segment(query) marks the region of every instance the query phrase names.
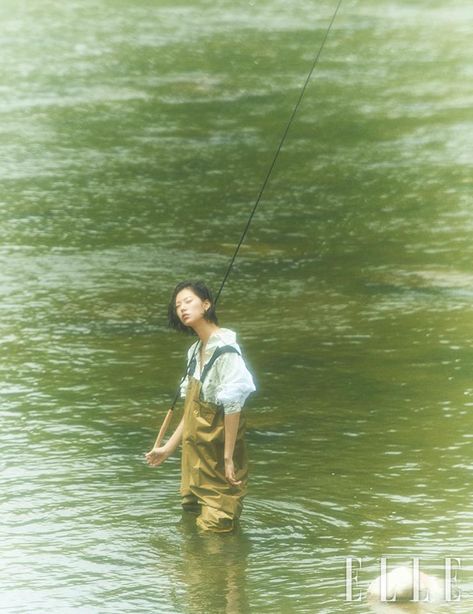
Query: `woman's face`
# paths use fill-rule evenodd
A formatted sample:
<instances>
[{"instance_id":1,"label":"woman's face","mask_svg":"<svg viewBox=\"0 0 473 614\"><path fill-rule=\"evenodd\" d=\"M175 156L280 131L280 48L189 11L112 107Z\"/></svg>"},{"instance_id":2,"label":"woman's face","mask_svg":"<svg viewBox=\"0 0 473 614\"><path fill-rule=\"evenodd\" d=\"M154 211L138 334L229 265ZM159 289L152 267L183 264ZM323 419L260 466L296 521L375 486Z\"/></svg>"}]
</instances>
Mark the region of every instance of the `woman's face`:
<instances>
[{"instance_id":1,"label":"woman's face","mask_svg":"<svg viewBox=\"0 0 473 614\"><path fill-rule=\"evenodd\" d=\"M199 321L203 319L205 312L211 305L210 301L207 300L203 301L189 288L185 288L176 295L176 313L181 322L186 326L193 328Z\"/></svg>"}]
</instances>

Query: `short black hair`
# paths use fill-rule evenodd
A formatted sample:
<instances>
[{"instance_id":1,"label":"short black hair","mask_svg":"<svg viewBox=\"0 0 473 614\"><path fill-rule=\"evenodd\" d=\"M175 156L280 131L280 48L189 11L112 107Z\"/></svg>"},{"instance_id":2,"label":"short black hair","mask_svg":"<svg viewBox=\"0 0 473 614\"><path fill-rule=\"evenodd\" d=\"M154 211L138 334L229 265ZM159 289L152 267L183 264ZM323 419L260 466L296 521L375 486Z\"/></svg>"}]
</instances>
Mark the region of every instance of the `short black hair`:
<instances>
[{"instance_id":1,"label":"short black hair","mask_svg":"<svg viewBox=\"0 0 473 614\"><path fill-rule=\"evenodd\" d=\"M211 290L204 282L200 281L186 280L177 284L173 291L168 307L168 323L170 327L176 330L190 334L195 334L195 331L190 327L184 325L177 315L176 308L176 298L181 290L188 288L203 301L207 300L212 304L205 313L204 317L205 319L218 325L218 321L215 309L215 302Z\"/></svg>"}]
</instances>

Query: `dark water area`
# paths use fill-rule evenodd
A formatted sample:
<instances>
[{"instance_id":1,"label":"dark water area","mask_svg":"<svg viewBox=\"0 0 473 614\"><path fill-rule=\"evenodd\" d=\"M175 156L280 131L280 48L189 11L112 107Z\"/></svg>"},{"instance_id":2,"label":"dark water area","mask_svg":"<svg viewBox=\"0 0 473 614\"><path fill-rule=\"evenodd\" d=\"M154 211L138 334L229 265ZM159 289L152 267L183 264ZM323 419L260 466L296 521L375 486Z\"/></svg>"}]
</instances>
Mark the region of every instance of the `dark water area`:
<instances>
[{"instance_id":1,"label":"dark water area","mask_svg":"<svg viewBox=\"0 0 473 614\"><path fill-rule=\"evenodd\" d=\"M368 602L345 602L345 561L350 556L362 559L361 592L379 572L380 557L387 556L391 566L420 557L422 569L443 578L445 557L462 559L460 602L421 606L421 612L471 613L473 584L471 488L473 383L472 110L472 10L467 1L344 1L219 305L221 324L236 329L259 386L248 406L248 441L251 459L250 489L238 534L227 537L201 535L180 516L178 455L153 471L143 461L175 392L190 340L166 328L166 303L176 281L197 276L218 288L337 2L232 1L68 0L4 0L0 7L0 178L1 504L0 610L9 613L42 612L285 613L373 612Z\"/></svg>"}]
</instances>

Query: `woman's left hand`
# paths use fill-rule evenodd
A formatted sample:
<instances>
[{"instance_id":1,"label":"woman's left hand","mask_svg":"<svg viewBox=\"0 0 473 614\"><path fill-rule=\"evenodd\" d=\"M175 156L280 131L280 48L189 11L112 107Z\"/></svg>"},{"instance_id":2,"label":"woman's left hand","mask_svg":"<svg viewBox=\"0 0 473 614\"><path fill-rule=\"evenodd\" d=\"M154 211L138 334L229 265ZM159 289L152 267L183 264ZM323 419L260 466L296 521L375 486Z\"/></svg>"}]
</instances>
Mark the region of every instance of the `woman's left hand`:
<instances>
[{"instance_id":1,"label":"woman's left hand","mask_svg":"<svg viewBox=\"0 0 473 614\"><path fill-rule=\"evenodd\" d=\"M233 486L237 486L241 485L242 481L236 479L234 464L233 459L228 459L230 460L225 460L225 477L229 484Z\"/></svg>"}]
</instances>

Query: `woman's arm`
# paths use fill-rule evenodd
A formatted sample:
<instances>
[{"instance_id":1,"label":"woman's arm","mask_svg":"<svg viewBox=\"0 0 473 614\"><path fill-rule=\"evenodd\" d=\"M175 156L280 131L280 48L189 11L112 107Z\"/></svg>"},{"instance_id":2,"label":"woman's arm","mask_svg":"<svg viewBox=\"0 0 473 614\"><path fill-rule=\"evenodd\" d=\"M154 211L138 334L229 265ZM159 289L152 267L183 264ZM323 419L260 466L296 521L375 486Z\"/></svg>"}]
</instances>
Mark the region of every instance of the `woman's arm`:
<instances>
[{"instance_id":1,"label":"woman's arm","mask_svg":"<svg viewBox=\"0 0 473 614\"><path fill-rule=\"evenodd\" d=\"M177 448L181 442L182 436L184 419L182 418L179 424L170 438L164 445L158 448L154 448L145 455L148 464L153 467L156 467L163 463Z\"/></svg>"},{"instance_id":2,"label":"woman's arm","mask_svg":"<svg viewBox=\"0 0 473 614\"><path fill-rule=\"evenodd\" d=\"M230 485L237 486L242 483L236 479L233 460L233 456L240 418L240 412L237 412L229 414L225 414L224 419L224 438L225 436L224 449L225 476Z\"/></svg>"}]
</instances>

